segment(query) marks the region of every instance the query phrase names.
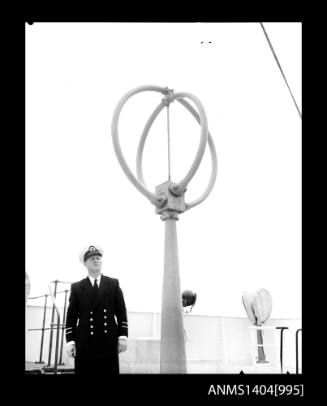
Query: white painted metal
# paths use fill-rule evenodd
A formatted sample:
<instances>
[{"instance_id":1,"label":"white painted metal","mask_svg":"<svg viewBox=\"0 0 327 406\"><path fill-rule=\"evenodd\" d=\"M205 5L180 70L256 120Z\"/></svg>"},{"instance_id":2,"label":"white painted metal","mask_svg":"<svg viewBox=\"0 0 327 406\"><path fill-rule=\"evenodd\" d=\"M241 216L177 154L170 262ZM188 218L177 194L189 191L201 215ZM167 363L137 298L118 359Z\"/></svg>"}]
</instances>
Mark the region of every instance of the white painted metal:
<instances>
[{"instance_id":1,"label":"white painted metal","mask_svg":"<svg viewBox=\"0 0 327 406\"><path fill-rule=\"evenodd\" d=\"M132 183L150 202L156 206L156 213L161 214L161 218L165 223L165 238L164 269L162 294L161 334L160 349L160 373L186 373L186 358L182 303L179 268L177 239L176 222L178 218L178 214L199 204L209 195L215 183L217 172L217 157L213 141L208 131L207 117L204 109L199 99L190 93L184 92L174 93L171 89L155 86L141 86L125 94L119 102L114 112L111 129L114 148L119 162L126 175ZM200 125L201 130L199 143L196 155L189 170L183 179L174 184L169 180L156 187L156 193L152 193L145 184L142 169L142 158L146 138L153 123L164 107L169 105L174 100L178 101L193 115ZM131 96L144 91L156 91L165 95L161 102L156 108L148 120L142 133L137 152L137 179L126 163L121 150L118 133L119 115L124 105ZM212 170L210 180L203 194L191 203L185 204L184 196L187 186L194 176L202 160L208 142L212 160ZM197 106L198 112L184 99L189 98Z\"/></svg>"},{"instance_id":2,"label":"white painted metal","mask_svg":"<svg viewBox=\"0 0 327 406\"><path fill-rule=\"evenodd\" d=\"M125 94L119 102L114 112L111 129L114 148L116 154L119 162L124 172L128 178L132 183L143 195L149 199L152 204L155 204L157 200L155 194L151 192L139 182L130 169L122 153L118 133L119 115L124 105L130 97L140 92L147 91L155 91L165 93L166 91L165 89L157 86L150 86L143 86L136 88Z\"/></svg>"},{"instance_id":3,"label":"white painted metal","mask_svg":"<svg viewBox=\"0 0 327 406\"><path fill-rule=\"evenodd\" d=\"M140 141L138 146L136 162L136 169L138 180L142 183L144 187L147 187L144 179L142 165L142 161L145 142L151 127L156 118L160 113L165 106L163 102L156 107L156 108L151 115L145 126L141 136ZM189 203L185 202L185 211L199 204L205 200L208 196L212 190L216 180L217 175L217 171L218 165L216 152L214 144L212 137L208 130L208 142L211 154L212 163L212 167L211 174L207 187L201 196L193 201ZM201 125L200 117L192 105L182 98L178 98L177 101L181 103L185 108L187 108L198 122ZM184 187L179 181L179 188L180 190ZM182 180L185 181L186 177Z\"/></svg>"},{"instance_id":4,"label":"white painted metal","mask_svg":"<svg viewBox=\"0 0 327 406\"><path fill-rule=\"evenodd\" d=\"M164 266L164 270L162 292L161 334L160 367L160 373L186 373L186 358L183 323L183 316L180 279L178 255L177 235L176 226L176 219L172 218L165 219L165 243Z\"/></svg>"}]
</instances>

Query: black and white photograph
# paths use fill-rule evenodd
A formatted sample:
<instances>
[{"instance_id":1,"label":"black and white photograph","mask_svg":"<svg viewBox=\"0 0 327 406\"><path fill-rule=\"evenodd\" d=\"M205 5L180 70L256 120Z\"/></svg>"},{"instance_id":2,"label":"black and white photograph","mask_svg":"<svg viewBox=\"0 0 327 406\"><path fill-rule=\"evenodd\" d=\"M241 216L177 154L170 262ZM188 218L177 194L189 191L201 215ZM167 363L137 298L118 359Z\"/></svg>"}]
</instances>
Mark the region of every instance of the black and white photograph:
<instances>
[{"instance_id":1,"label":"black and white photograph","mask_svg":"<svg viewBox=\"0 0 327 406\"><path fill-rule=\"evenodd\" d=\"M102 377L129 375L297 375L302 372L302 22L47 22L25 23L25 213L26 217L25 270L25 375L68 375ZM217 396L221 387L213 384L207 391L208 396Z\"/></svg>"}]
</instances>

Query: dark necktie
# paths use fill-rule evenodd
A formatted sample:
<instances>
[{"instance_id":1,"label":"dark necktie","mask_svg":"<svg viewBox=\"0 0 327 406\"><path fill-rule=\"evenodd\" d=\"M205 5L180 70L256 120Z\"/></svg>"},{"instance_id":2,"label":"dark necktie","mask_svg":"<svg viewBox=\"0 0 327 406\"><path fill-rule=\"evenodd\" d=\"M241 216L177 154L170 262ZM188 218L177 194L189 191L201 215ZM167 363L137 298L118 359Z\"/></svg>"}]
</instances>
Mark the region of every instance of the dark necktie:
<instances>
[{"instance_id":1,"label":"dark necktie","mask_svg":"<svg viewBox=\"0 0 327 406\"><path fill-rule=\"evenodd\" d=\"M98 292L99 288L98 286L97 279L95 279L94 284L94 296L96 296Z\"/></svg>"}]
</instances>

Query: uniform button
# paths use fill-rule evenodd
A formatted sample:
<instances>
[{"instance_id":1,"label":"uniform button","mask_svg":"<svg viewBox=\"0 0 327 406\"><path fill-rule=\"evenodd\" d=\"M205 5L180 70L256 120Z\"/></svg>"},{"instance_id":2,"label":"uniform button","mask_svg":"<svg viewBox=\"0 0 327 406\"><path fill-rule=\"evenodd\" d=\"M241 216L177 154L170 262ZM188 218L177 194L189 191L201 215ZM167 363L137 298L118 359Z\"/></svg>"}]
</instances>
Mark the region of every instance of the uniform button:
<instances>
[{"instance_id":1,"label":"uniform button","mask_svg":"<svg viewBox=\"0 0 327 406\"><path fill-rule=\"evenodd\" d=\"M105 310L104 308L104 312L107 312L106 308Z\"/></svg>"},{"instance_id":2,"label":"uniform button","mask_svg":"<svg viewBox=\"0 0 327 406\"><path fill-rule=\"evenodd\" d=\"M94 334L92 330L90 334L93 335Z\"/></svg>"},{"instance_id":3,"label":"uniform button","mask_svg":"<svg viewBox=\"0 0 327 406\"><path fill-rule=\"evenodd\" d=\"M107 316L104 316L104 319L107 319Z\"/></svg>"},{"instance_id":4,"label":"uniform button","mask_svg":"<svg viewBox=\"0 0 327 406\"><path fill-rule=\"evenodd\" d=\"M107 333L107 330L104 330L104 333Z\"/></svg>"},{"instance_id":5,"label":"uniform button","mask_svg":"<svg viewBox=\"0 0 327 406\"><path fill-rule=\"evenodd\" d=\"M105 321L104 325L107 326L107 323Z\"/></svg>"},{"instance_id":6,"label":"uniform button","mask_svg":"<svg viewBox=\"0 0 327 406\"><path fill-rule=\"evenodd\" d=\"M93 328L93 325L91 325L90 328Z\"/></svg>"},{"instance_id":7,"label":"uniform button","mask_svg":"<svg viewBox=\"0 0 327 406\"><path fill-rule=\"evenodd\" d=\"M90 314L93 314L93 311L90 311Z\"/></svg>"},{"instance_id":8,"label":"uniform button","mask_svg":"<svg viewBox=\"0 0 327 406\"><path fill-rule=\"evenodd\" d=\"M90 318L90 321L93 321L93 318Z\"/></svg>"}]
</instances>

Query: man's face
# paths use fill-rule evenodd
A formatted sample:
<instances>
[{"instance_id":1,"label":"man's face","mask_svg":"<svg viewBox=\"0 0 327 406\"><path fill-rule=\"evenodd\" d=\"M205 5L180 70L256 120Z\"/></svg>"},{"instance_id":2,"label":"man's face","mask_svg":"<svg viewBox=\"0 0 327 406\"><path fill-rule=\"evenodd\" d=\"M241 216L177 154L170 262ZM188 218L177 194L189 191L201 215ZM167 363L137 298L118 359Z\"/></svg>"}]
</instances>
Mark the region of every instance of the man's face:
<instances>
[{"instance_id":1,"label":"man's face","mask_svg":"<svg viewBox=\"0 0 327 406\"><path fill-rule=\"evenodd\" d=\"M102 259L100 255L93 255L85 261L85 265L89 272L94 273L100 272L102 264Z\"/></svg>"}]
</instances>

